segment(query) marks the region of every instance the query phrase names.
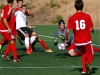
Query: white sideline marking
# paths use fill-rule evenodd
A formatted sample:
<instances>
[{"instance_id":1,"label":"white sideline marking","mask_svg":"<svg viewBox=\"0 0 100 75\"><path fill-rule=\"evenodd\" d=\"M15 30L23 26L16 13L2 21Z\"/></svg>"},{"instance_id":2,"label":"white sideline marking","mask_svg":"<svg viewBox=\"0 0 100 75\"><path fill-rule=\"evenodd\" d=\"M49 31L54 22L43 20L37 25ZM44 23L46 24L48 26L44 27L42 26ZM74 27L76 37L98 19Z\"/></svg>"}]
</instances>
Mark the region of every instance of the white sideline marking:
<instances>
[{"instance_id":1,"label":"white sideline marking","mask_svg":"<svg viewBox=\"0 0 100 75\"><path fill-rule=\"evenodd\" d=\"M54 66L50 67L0 67L0 69L15 69L13 68L18 69L47 69L60 68L82 68L82 66ZM93 68L100 68L100 66L90 66Z\"/></svg>"},{"instance_id":2,"label":"white sideline marking","mask_svg":"<svg viewBox=\"0 0 100 75\"><path fill-rule=\"evenodd\" d=\"M39 36L51 38L53 39L54 37L42 35L37 35ZM92 45L96 46L100 46L100 45L92 44ZM46 41L47 41L47 40L46 39ZM49 39L49 41L50 41L50 40Z\"/></svg>"},{"instance_id":3,"label":"white sideline marking","mask_svg":"<svg viewBox=\"0 0 100 75\"><path fill-rule=\"evenodd\" d=\"M92 45L96 46L100 46L100 45L92 44Z\"/></svg>"},{"instance_id":4,"label":"white sideline marking","mask_svg":"<svg viewBox=\"0 0 100 75\"><path fill-rule=\"evenodd\" d=\"M51 38L53 39L54 37L42 35L37 35L40 36Z\"/></svg>"}]
</instances>

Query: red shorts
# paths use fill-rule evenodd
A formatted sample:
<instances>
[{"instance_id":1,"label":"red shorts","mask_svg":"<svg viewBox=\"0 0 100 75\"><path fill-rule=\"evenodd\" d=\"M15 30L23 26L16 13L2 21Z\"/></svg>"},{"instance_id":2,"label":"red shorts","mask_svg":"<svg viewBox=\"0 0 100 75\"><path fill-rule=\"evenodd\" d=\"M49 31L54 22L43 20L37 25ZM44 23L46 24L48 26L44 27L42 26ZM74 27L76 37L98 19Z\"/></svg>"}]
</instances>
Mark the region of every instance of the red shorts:
<instances>
[{"instance_id":1,"label":"red shorts","mask_svg":"<svg viewBox=\"0 0 100 75\"><path fill-rule=\"evenodd\" d=\"M13 37L10 36L10 34L8 32L1 32L1 35L9 41L13 40ZM12 36L14 36L12 35Z\"/></svg>"},{"instance_id":2,"label":"red shorts","mask_svg":"<svg viewBox=\"0 0 100 75\"><path fill-rule=\"evenodd\" d=\"M71 45L67 47L68 54L70 51L75 51L76 46L73 42Z\"/></svg>"},{"instance_id":3,"label":"red shorts","mask_svg":"<svg viewBox=\"0 0 100 75\"><path fill-rule=\"evenodd\" d=\"M93 48L91 44L86 44L88 45L78 46L77 47L77 48L80 52L80 50L87 55L91 55L89 56L94 55L94 53Z\"/></svg>"}]
</instances>

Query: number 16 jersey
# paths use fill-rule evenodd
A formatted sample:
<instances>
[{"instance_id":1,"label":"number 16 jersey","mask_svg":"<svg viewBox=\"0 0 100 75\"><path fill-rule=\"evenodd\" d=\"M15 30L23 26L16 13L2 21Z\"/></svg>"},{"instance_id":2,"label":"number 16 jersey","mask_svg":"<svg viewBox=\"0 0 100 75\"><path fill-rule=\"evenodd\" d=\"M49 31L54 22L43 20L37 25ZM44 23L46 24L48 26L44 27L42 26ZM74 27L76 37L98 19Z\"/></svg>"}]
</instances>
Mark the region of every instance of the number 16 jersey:
<instances>
[{"instance_id":1,"label":"number 16 jersey","mask_svg":"<svg viewBox=\"0 0 100 75\"><path fill-rule=\"evenodd\" d=\"M69 18L68 23L68 29L73 29L74 35L74 43L77 45L84 45L92 42L90 41L92 40L91 37L90 28L93 28L93 25L90 15L83 12L76 12L74 15Z\"/></svg>"}]
</instances>

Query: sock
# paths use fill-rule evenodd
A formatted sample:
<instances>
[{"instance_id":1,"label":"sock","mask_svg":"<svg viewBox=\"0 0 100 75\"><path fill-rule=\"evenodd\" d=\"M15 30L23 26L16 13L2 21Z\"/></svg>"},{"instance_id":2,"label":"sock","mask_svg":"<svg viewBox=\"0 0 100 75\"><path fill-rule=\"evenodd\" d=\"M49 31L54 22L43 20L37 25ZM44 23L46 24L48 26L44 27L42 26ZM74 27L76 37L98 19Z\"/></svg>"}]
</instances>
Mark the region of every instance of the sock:
<instances>
[{"instance_id":1,"label":"sock","mask_svg":"<svg viewBox=\"0 0 100 75\"><path fill-rule=\"evenodd\" d=\"M25 37L25 43L26 49L29 49L29 37Z\"/></svg>"},{"instance_id":2,"label":"sock","mask_svg":"<svg viewBox=\"0 0 100 75\"><path fill-rule=\"evenodd\" d=\"M8 45L4 53L4 55L8 55L9 51L10 53L11 48L11 44L8 44Z\"/></svg>"},{"instance_id":3,"label":"sock","mask_svg":"<svg viewBox=\"0 0 100 75\"><path fill-rule=\"evenodd\" d=\"M82 66L83 72L86 72L86 68L85 65L87 61L87 58L85 54L83 54L82 57Z\"/></svg>"},{"instance_id":4,"label":"sock","mask_svg":"<svg viewBox=\"0 0 100 75\"><path fill-rule=\"evenodd\" d=\"M30 44L32 44L35 40L37 36L32 36L30 39Z\"/></svg>"},{"instance_id":5,"label":"sock","mask_svg":"<svg viewBox=\"0 0 100 75\"><path fill-rule=\"evenodd\" d=\"M14 59L17 59L17 52L15 44L11 44L11 48Z\"/></svg>"},{"instance_id":6,"label":"sock","mask_svg":"<svg viewBox=\"0 0 100 75\"><path fill-rule=\"evenodd\" d=\"M100 52L99 49L100 48L98 48L94 46L93 45L93 50L96 52Z\"/></svg>"},{"instance_id":7,"label":"sock","mask_svg":"<svg viewBox=\"0 0 100 75\"><path fill-rule=\"evenodd\" d=\"M78 51L76 53L75 51L75 56L83 55L82 54L82 52Z\"/></svg>"},{"instance_id":8,"label":"sock","mask_svg":"<svg viewBox=\"0 0 100 75\"><path fill-rule=\"evenodd\" d=\"M79 52L75 52L75 56L79 56L81 54Z\"/></svg>"},{"instance_id":9,"label":"sock","mask_svg":"<svg viewBox=\"0 0 100 75\"><path fill-rule=\"evenodd\" d=\"M49 50L49 48L41 38L39 41L41 45L46 49L44 50Z\"/></svg>"},{"instance_id":10,"label":"sock","mask_svg":"<svg viewBox=\"0 0 100 75\"><path fill-rule=\"evenodd\" d=\"M6 39L6 38L3 37L0 43L0 45L3 45L5 43Z\"/></svg>"},{"instance_id":11,"label":"sock","mask_svg":"<svg viewBox=\"0 0 100 75\"><path fill-rule=\"evenodd\" d=\"M93 60L93 56L88 56L87 61L88 64L90 65Z\"/></svg>"}]
</instances>

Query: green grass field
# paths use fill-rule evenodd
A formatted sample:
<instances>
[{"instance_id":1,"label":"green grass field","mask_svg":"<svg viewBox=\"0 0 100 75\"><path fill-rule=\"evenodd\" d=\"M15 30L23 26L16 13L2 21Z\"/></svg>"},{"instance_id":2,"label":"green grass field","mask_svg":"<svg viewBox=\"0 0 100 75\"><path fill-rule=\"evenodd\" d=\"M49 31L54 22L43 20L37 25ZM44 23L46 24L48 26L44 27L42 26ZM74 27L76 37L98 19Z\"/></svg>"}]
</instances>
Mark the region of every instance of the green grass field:
<instances>
[{"instance_id":1,"label":"green grass field","mask_svg":"<svg viewBox=\"0 0 100 75\"><path fill-rule=\"evenodd\" d=\"M34 53L31 55L27 55L25 52L25 46L21 46L18 41L17 44L18 56L21 60L21 62L15 63L14 64L13 60L9 61L7 61L0 56L0 75L80 75L81 71L82 71L81 68L81 56L75 57L70 57L67 52L66 50L62 51L58 50L53 44L52 38L46 37L44 36L49 36L54 37L54 34L56 30L58 27L54 25L55 26L51 26L40 25L36 26L35 30L38 34L39 35L45 35L43 36L38 36L43 39L49 47L51 49L55 52L51 53L46 53L44 48L38 43L35 45ZM99 75L100 73L100 53L96 53L95 51L94 59L93 63L91 65L93 69L93 74L91 75ZM92 35L93 40L93 44L97 45L98 48L100 44L100 32L99 30L95 30L95 31ZM3 52L5 50L6 46L4 46L3 48ZM11 57L12 59L12 55L11 53L9 54ZM4 53L0 53L1 56Z\"/></svg>"}]
</instances>

